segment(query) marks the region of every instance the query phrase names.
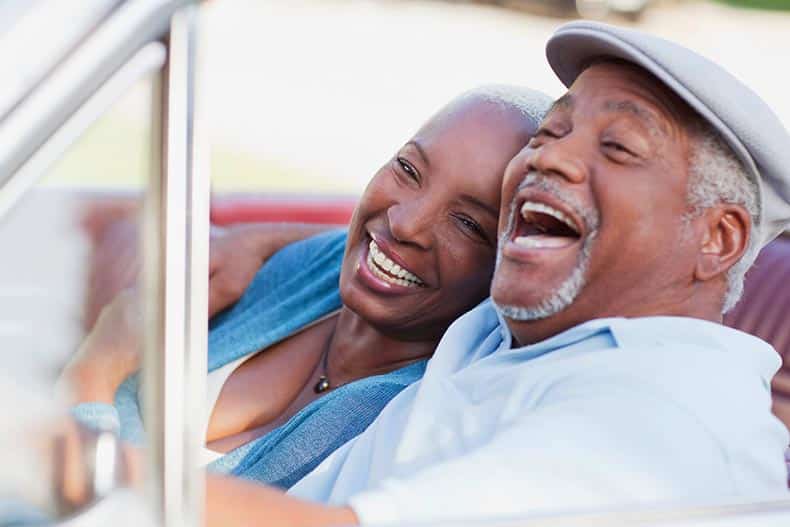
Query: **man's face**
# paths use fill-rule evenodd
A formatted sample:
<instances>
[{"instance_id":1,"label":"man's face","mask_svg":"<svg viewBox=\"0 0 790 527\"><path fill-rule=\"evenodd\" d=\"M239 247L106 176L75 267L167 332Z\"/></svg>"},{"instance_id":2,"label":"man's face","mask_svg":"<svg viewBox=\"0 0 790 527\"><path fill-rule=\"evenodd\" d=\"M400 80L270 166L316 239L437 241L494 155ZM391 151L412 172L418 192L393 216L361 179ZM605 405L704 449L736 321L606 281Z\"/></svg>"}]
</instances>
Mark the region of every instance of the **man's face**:
<instances>
[{"instance_id":1,"label":"man's face","mask_svg":"<svg viewBox=\"0 0 790 527\"><path fill-rule=\"evenodd\" d=\"M629 65L602 63L586 69L549 113L533 139L508 165L503 186L498 260L492 288L492 299L508 319L517 342L524 343L541 339L586 320L608 316L633 316L671 313L679 294L686 294L692 280L695 255L686 222L689 138L682 124L689 117L683 105L651 76Z\"/></svg>"}]
</instances>

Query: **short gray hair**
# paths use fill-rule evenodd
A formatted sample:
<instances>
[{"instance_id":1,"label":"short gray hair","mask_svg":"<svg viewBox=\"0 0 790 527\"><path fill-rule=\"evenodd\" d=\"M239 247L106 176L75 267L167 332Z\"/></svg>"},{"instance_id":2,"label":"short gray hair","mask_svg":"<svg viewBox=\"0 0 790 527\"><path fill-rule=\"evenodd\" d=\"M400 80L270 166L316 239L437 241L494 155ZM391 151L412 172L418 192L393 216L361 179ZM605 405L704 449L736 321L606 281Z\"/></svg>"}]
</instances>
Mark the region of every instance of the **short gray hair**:
<instances>
[{"instance_id":1,"label":"short gray hair","mask_svg":"<svg viewBox=\"0 0 790 527\"><path fill-rule=\"evenodd\" d=\"M553 103L553 99L542 92L521 86L497 84L483 85L465 92L456 98L454 102L463 100L467 98L478 98L488 102L515 109L534 122L536 126L540 124Z\"/></svg>"},{"instance_id":2,"label":"short gray hair","mask_svg":"<svg viewBox=\"0 0 790 527\"><path fill-rule=\"evenodd\" d=\"M752 224L747 247L739 261L727 271L727 288L722 307L723 314L735 306L742 294L745 273L754 262L760 249L758 232L759 228L760 207L757 187L748 174L747 170L718 132L707 122L699 118L694 124L689 164L688 199L692 216L697 216L718 203L731 203L743 206L751 216Z\"/></svg>"}]
</instances>

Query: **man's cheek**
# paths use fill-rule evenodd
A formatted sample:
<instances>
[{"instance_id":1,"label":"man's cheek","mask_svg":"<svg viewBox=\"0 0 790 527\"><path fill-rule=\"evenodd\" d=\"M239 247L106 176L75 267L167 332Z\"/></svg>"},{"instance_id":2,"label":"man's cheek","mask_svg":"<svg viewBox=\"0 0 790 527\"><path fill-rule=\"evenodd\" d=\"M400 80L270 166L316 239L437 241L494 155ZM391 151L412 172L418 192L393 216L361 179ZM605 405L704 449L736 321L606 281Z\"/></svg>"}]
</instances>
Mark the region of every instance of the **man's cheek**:
<instances>
[{"instance_id":1,"label":"man's cheek","mask_svg":"<svg viewBox=\"0 0 790 527\"><path fill-rule=\"evenodd\" d=\"M525 157L524 150L514 158L510 162L505 170L502 186L501 201L502 208L508 206L520 183L523 179L526 172L520 168L524 166Z\"/></svg>"},{"instance_id":2,"label":"man's cheek","mask_svg":"<svg viewBox=\"0 0 790 527\"><path fill-rule=\"evenodd\" d=\"M503 182L500 204L502 209L503 210L509 207L515 193L520 182L523 178L523 175L512 172L506 172Z\"/></svg>"}]
</instances>

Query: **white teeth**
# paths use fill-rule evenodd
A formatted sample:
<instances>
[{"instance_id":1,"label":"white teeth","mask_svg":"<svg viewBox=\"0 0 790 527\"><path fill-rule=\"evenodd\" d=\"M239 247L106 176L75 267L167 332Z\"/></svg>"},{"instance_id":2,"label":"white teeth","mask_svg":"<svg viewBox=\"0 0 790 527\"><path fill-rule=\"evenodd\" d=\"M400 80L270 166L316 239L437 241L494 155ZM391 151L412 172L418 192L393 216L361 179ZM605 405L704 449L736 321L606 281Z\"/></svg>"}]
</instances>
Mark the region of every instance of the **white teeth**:
<instances>
[{"instance_id":1,"label":"white teeth","mask_svg":"<svg viewBox=\"0 0 790 527\"><path fill-rule=\"evenodd\" d=\"M558 210L543 203L527 201L521 206L521 213L524 218L527 219L527 214L531 212L536 212L546 214L564 223L573 230L578 233L579 229L571 218L561 211Z\"/></svg>"},{"instance_id":2,"label":"white teeth","mask_svg":"<svg viewBox=\"0 0 790 527\"><path fill-rule=\"evenodd\" d=\"M401 267L385 255L378 247L372 239L369 244L368 261L369 268L380 278L391 283L407 287L416 287L424 284L416 275Z\"/></svg>"},{"instance_id":3,"label":"white teeth","mask_svg":"<svg viewBox=\"0 0 790 527\"><path fill-rule=\"evenodd\" d=\"M544 243L540 239L536 239L532 237L528 236L520 236L513 239L514 243L520 246L527 248L540 248L544 247Z\"/></svg>"}]
</instances>

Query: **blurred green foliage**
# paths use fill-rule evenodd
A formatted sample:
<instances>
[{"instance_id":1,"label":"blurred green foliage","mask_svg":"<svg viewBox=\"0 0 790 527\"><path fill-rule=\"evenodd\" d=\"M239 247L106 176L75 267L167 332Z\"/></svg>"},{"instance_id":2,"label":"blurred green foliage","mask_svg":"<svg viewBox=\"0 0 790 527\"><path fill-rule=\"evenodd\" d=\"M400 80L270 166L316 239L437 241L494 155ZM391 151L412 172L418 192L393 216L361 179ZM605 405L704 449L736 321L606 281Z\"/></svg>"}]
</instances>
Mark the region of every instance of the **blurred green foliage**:
<instances>
[{"instance_id":1,"label":"blurred green foliage","mask_svg":"<svg viewBox=\"0 0 790 527\"><path fill-rule=\"evenodd\" d=\"M784 10L790 10L790 0L718 0L719 2L744 7L761 9Z\"/></svg>"}]
</instances>

